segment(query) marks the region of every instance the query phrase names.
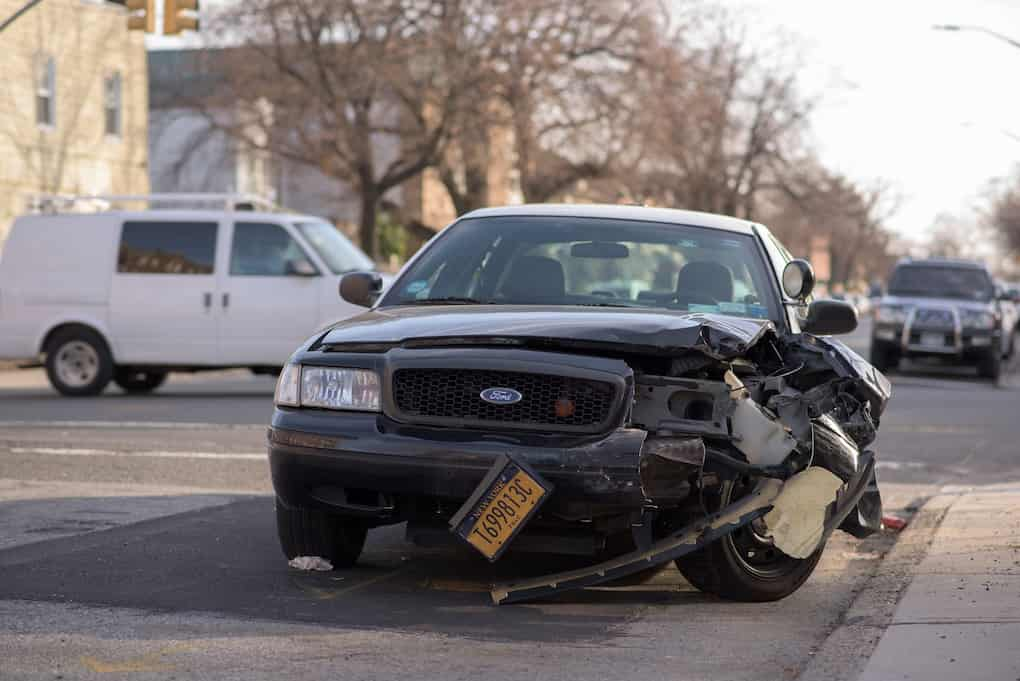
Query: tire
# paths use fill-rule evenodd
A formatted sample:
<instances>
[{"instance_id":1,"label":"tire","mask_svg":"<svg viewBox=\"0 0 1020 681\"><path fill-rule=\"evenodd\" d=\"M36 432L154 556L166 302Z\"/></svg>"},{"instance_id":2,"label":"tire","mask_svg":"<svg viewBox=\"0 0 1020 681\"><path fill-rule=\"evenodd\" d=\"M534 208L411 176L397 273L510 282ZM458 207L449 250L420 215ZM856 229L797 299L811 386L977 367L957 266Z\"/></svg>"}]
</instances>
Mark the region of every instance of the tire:
<instances>
[{"instance_id":1,"label":"tire","mask_svg":"<svg viewBox=\"0 0 1020 681\"><path fill-rule=\"evenodd\" d=\"M898 368L899 358L895 351L887 345L881 342L872 339L870 353L870 362L875 368L884 373L892 371Z\"/></svg>"},{"instance_id":2,"label":"tire","mask_svg":"<svg viewBox=\"0 0 1020 681\"><path fill-rule=\"evenodd\" d=\"M114 372L113 360L107 344L100 334L86 327L72 326L57 331L47 342L45 368L50 383L61 394L67 396L92 396L100 394L110 382Z\"/></svg>"},{"instance_id":3,"label":"tire","mask_svg":"<svg viewBox=\"0 0 1020 681\"><path fill-rule=\"evenodd\" d=\"M749 602L763 602L779 600L793 593L810 577L822 555L824 545L807 558L798 559L787 556L773 547L755 532L752 524L745 526L697 551L677 559L674 563L686 579L699 590L729 600ZM740 497L740 493L730 494L726 491L721 507ZM751 484L741 485L741 492L750 492ZM748 558L747 553L753 545L755 558Z\"/></svg>"},{"instance_id":4,"label":"tire","mask_svg":"<svg viewBox=\"0 0 1020 681\"><path fill-rule=\"evenodd\" d=\"M278 497L276 503L276 516L279 539L284 554L289 560L299 556L317 556L329 560L335 569L352 567L357 561L363 549L367 534L367 526L349 518L313 509L285 507Z\"/></svg>"},{"instance_id":5,"label":"tire","mask_svg":"<svg viewBox=\"0 0 1020 681\"><path fill-rule=\"evenodd\" d=\"M136 371L126 367L119 367L114 371L113 382L129 394L142 394L151 392L163 384L168 376L166 371Z\"/></svg>"},{"instance_id":6,"label":"tire","mask_svg":"<svg viewBox=\"0 0 1020 681\"><path fill-rule=\"evenodd\" d=\"M1000 353L994 349L989 349L989 351L982 356L977 366L978 376L995 381L998 381L1001 376L1003 368L1003 359Z\"/></svg>"}]
</instances>

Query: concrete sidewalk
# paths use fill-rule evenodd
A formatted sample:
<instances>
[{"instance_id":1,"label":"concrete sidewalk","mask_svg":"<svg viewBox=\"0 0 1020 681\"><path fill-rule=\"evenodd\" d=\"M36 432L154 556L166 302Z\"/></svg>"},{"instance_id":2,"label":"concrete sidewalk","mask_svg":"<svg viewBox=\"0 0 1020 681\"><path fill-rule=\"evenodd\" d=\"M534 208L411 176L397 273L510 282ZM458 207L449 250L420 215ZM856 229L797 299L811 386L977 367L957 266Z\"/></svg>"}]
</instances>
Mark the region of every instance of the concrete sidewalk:
<instances>
[{"instance_id":1,"label":"concrete sidewalk","mask_svg":"<svg viewBox=\"0 0 1020 681\"><path fill-rule=\"evenodd\" d=\"M1020 681L1020 484L974 488L946 488L925 506L946 510L923 561L911 570L913 577L869 661L859 677L861 681L941 680L996 681Z\"/></svg>"}]
</instances>

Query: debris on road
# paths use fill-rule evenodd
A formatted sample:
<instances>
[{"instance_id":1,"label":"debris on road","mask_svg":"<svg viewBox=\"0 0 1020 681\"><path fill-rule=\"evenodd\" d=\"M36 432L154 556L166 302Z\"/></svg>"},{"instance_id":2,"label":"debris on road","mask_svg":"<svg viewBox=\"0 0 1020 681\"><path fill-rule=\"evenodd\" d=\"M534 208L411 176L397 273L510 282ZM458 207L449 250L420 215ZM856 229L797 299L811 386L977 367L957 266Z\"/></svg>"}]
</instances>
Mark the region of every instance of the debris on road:
<instances>
[{"instance_id":1,"label":"debris on road","mask_svg":"<svg viewBox=\"0 0 1020 681\"><path fill-rule=\"evenodd\" d=\"M906 528L908 521L899 517L891 515L882 515L882 528L888 530L898 532Z\"/></svg>"},{"instance_id":2,"label":"debris on road","mask_svg":"<svg viewBox=\"0 0 1020 681\"><path fill-rule=\"evenodd\" d=\"M333 571L333 566L329 560L316 556L297 556L289 561L288 565L292 568L309 571Z\"/></svg>"}]
</instances>

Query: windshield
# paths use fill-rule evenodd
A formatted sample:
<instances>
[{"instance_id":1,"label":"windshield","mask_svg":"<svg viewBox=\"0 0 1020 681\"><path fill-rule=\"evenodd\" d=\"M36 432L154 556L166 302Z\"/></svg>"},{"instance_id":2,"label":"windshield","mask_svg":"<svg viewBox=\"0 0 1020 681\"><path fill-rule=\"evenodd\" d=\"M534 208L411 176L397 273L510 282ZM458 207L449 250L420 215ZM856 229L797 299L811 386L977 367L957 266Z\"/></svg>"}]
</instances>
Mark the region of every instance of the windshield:
<instances>
[{"instance_id":1,"label":"windshield","mask_svg":"<svg viewBox=\"0 0 1020 681\"><path fill-rule=\"evenodd\" d=\"M568 305L657 308L777 320L781 318L759 249L750 235L689 226L624 220L571 217L492 217L463 220L442 235L407 269L382 300L381 305L458 303Z\"/></svg>"},{"instance_id":2,"label":"windshield","mask_svg":"<svg viewBox=\"0 0 1020 681\"><path fill-rule=\"evenodd\" d=\"M899 267L893 273L888 289L889 295L961 299L985 301L991 300L994 293L993 285L986 272L981 269L924 265Z\"/></svg>"},{"instance_id":3,"label":"windshield","mask_svg":"<svg viewBox=\"0 0 1020 681\"><path fill-rule=\"evenodd\" d=\"M375 269L375 264L337 229L332 225L325 222L306 222L296 224L305 239L334 274L341 274L346 272L371 270Z\"/></svg>"}]
</instances>

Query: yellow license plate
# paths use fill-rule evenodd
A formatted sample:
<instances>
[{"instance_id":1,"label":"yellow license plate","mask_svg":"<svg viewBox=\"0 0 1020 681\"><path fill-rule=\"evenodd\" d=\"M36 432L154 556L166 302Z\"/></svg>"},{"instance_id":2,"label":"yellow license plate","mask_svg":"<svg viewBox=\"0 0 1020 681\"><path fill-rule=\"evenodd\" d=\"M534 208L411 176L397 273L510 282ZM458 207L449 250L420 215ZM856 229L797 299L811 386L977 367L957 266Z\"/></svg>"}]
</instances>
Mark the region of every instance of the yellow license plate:
<instances>
[{"instance_id":1,"label":"yellow license plate","mask_svg":"<svg viewBox=\"0 0 1020 681\"><path fill-rule=\"evenodd\" d=\"M508 546L513 537L521 530L551 492L551 486L521 463L509 457L502 456L473 494L451 521L452 530L491 561L495 561Z\"/></svg>"}]
</instances>

